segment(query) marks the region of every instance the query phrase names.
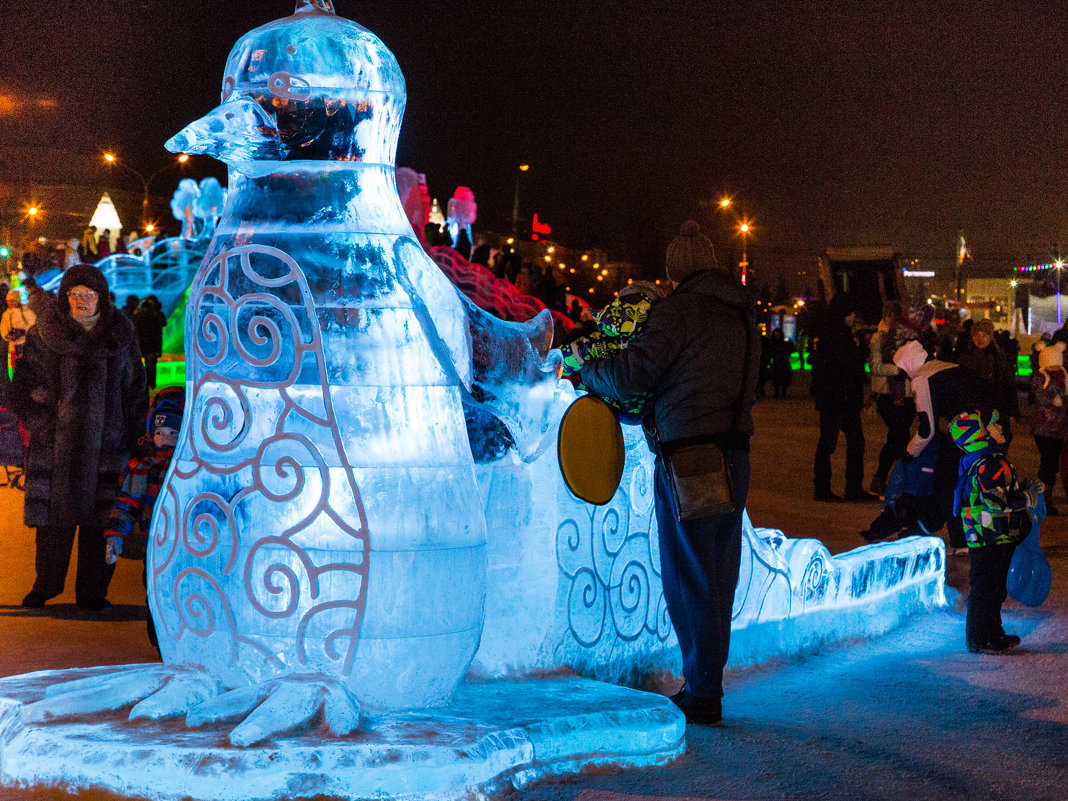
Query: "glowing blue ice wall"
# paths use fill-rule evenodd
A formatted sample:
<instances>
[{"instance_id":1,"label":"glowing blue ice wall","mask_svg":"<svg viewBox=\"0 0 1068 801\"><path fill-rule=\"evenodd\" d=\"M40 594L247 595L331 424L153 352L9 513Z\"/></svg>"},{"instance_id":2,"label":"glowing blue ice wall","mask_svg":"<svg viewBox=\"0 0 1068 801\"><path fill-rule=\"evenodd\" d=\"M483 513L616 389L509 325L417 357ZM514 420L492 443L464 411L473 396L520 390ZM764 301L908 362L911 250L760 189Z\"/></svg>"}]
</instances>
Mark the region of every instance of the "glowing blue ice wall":
<instances>
[{"instance_id":1,"label":"glowing blue ice wall","mask_svg":"<svg viewBox=\"0 0 1068 801\"><path fill-rule=\"evenodd\" d=\"M371 32L334 14L327 0L303 0L293 16L264 25L238 40L227 62L220 106L167 142L170 150L211 154L230 165L230 188L221 220L191 288L187 316L187 410L176 454L157 506L148 559L149 597L165 662L200 665L232 687L285 674L318 672L341 677L363 703L384 708L422 707L446 703L477 649L483 621L486 570L485 527L461 406L462 394L474 395L509 424L525 453L536 452L557 387L544 318L525 325L502 324L469 307L416 243L397 196L393 163L405 99L404 79L393 56Z\"/></svg>"},{"instance_id":2,"label":"glowing blue ice wall","mask_svg":"<svg viewBox=\"0 0 1068 801\"><path fill-rule=\"evenodd\" d=\"M681 659L662 595L657 527L653 507L653 457L638 426L623 426L627 458L621 486L607 506L595 507L578 500L564 487L554 453L527 465L513 458L475 467L487 506L489 562L486 622L473 669L486 677L533 674L568 666L589 677L641 686L654 676L681 672ZM867 546L833 557L817 539L790 539L778 530L755 528L745 516L740 576L733 609L730 666L757 663L774 656L788 656L848 637L881 635L917 612L944 604L944 543L936 537L919 537Z\"/></svg>"}]
</instances>

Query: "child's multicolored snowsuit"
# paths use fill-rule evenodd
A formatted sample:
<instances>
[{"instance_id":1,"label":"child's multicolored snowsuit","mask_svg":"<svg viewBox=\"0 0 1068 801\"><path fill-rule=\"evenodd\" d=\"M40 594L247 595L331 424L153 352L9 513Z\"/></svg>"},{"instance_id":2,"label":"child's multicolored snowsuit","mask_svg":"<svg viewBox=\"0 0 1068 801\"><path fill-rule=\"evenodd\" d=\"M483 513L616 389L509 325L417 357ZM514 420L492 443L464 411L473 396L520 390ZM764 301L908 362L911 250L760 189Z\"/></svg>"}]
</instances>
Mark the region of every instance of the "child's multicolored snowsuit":
<instances>
[{"instance_id":1,"label":"child's multicolored snowsuit","mask_svg":"<svg viewBox=\"0 0 1068 801\"><path fill-rule=\"evenodd\" d=\"M130 461L122 476L120 489L113 504L108 525L104 533L105 538L119 537L122 541L121 553L129 558L145 560L152 517L162 484L174 454L174 447L157 448L150 444L150 453ZM180 428L184 405L184 389L170 386L160 391L147 418L146 427L147 438L150 443L157 428ZM147 631L150 643L159 648L151 610L147 609ZM147 575L142 569L142 578L147 587ZM135 540L131 535L139 531L139 537Z\"/></svg>"},{"instance_id":2,"label":"child's multicolored snowsuit","mask_svg":"<svg viewBox=\"0 0 1068 801\"><path fill-rule=\"evenodd\" d=\"M1036 504L1041 487L1040 482L1034 482L1022 490L1014 469L1003 453L1003 446L993 439L986 428L997 420L996 411L985 425L979 411L960 413L950 424L950 434L963 451L953 513L960 515L969 547L970 567L970 584L966 623L966 639L969 650L981 652L998 652L1018 644L1019 638L1006 635L1002 627L1001 608L1007 596L1006 579L1016 546L1029 533L1032 522L1030 508Z\"/></svg>"},{"instance_id":3,"label":"child's multicolored snowsuit","mask_svg":"<svg viewBox=\"0 0 1068 801\"><path fill-rule=\"evenodd\" d=\"M961 516L969 548L1019 543L1030 532L1031 518L1028 508L1035 502L1028 489L1021 489L1014 468L1005 456L1001 446L990 437L978 411L961 413L950 423L950 434L965 453L961 461L953 513ZM997 420L996 413L987 425Z\"/></svg>"},{"instance_id":4,"label":"child's multicolored snowsuit","mask_svg":"<svg viewBox=\"0 0 1068 801\"><path fill-rule=\"evenodd\" d=\"M564 357L563 376L569 377L578 373L586 361L609 357L618 353L641 332L653 303L662 296L657 287L632 285L620 293L619 297L599 312L595 319L598 330L577 339L562 349ZM647 394L622 403L606 397L604 401L620 412L620 419L626 423L638 423L648 410L653 395Z\"/></svg>"},{"instance_id":5,"label":"child's multicolored snowsuit","mask_svg":"<svg viewBox=\"0 0 1068 801\"><path fill-rule=\"evenodd\" d=\"M124 551L126 555L143 554L146 546L154 508L164 478L175 449L155 449L152 454L132 460L124 472L121 488L113 505L105 537L119 536L124 540ZM135 529L139 529L141 547L137 548L130 538Z\"/></svg>"}]
</instances>

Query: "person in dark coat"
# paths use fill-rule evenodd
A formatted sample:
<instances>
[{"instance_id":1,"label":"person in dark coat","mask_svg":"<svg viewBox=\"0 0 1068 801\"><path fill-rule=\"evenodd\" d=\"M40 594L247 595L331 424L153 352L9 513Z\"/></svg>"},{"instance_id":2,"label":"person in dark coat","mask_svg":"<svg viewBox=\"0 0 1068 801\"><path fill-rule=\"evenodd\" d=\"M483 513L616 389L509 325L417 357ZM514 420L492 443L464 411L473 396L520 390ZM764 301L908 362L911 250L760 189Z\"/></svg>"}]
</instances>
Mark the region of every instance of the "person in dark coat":
<instances>
[{"instance_id":1,"label":"person in dark coat","mask_svg":"<svg viewBox=\"0 0 1068 801\"><path fill-rule=\"evenodd\" d=\"M97 243L98 261L103 259L111 255L110 233L110 229L105 229L99 238Z\"/></svg>"},{"instance_id":2,"label":"person in dark coat","mask_svg":"<svg viewBox=\"0 0 1068 801\"><path fill-rule=\"evenodd\" d=\"M956 362L988 384L994 397L994 408L999 412L999 422L1005 441L1004 450L1007 451L1012 440L1011 419L1019 417L1019 406L1014 372L1007 358L995 341L993 323L987 319L980 319L975 321L970 330L970 334L956 353Z\"/></svg>"},{"instance_id":3,"label":"person in dark coat","mask_svg":"<svg viewBox=\"0 0 1068 801\"><path fill-rule=\"evenodd\" d=\"M652 408L642 423L657 453L654 492L665 602L682 649L685 686L672 699L690 722L716 725L721 719L722 676L729 649L731 616L741 557L742 518L750 481L749 441L752 435L760 339L755 328L750 297L737 279L717 267L713 246L694 221L688 221L666 251L667 278L677 285L668 297L653 305L643 331L615 356L587 362L579 374L582 382L593 394L625 403L647 392L653 395ZM732 478L734 510L724 514L683 521L678 520L663 459L684 444L719 444Z\"/></svg>"},{"instance_id":4,"label":"person in dark coat","mask_svg":"<svg viewBox=\"0 0 1068 801\"><path fill-rule=\"evenodd\" d=\"M788 387L792 384L793 372L791 357L795 350L793 342L785 338L781 327L772 331L769 352L769 370L775 398L786 398Z\"/></svg>"},{"instance_id":5,"label":"person in dark coat","mask_svg":"<svg viewBox=\"0 0 1068 801\"><path fill-rule=\"evenodd\" d=\"M122 310L122 312L131 320L139 307L140 299L136 294L131 294L126 297Z\"/></svg>"},{"instance_id":6,"label":"person in dark coat","mask_svg":"<svg viewBox=\"0 0 1068 801\"><path fill-rule=\"evenodd\" d=\"M770 379L771 357L771 339L765 332L760 337L759 362L757 386L756 392L758 398L762 398L766 397L766 385Z\"/></svg>"},{"instance_id":7,"label":"person in dark coat","mask_svg":"<svg viewBox=\"0 0 1068 801\"><path fill-rule=\"evenodd\" d=\"M855 338L852 328L856 321L856 306L848 293L839 293L829 302L824 326L815 348L812 361L812 391L819 416L820 432L813 464L814 484L814 500L825 502L836 502L844 499L831 491L831 457L836 449L840 430L845 434L846 443L845 500L874 500L878 497L863 488L865 442L860 414L864 404L865 368L868 352Z\"/></svg>"},{"instance_id":8,"label":"person in dark coat","mask_svg":"<svg viewBox=\"0 0 1068 801\"><path fill-rule=\"evenodd\" d=\"M144 361L148 389L156 388L157 372L157 362L162 353L163 331L167 322L158 299L153 295L148 295L141 303L132 317L133 324Z\"/></svg>"},{"instance_id":9,"label":"person in dark coat","mask_svg":"<svg viewBox=\"0 0 1068 801\"><path fill-rule=\"evenodd\" d=\"M22 605L34 609L62 593L77 529L78 561L75 595L78 606L95 612L111 606L105 597L114 568L105 563L106 542L103 535L118 487L118 479L143 433L148 396L133 324L112 305L104 275L91 265L76 265L65 271L57 297L47 302L27 338L22 357L14 374L10 406L31 437L26 451L24 524L36 528L35 583Z\"/></svg>"}]
</instances>

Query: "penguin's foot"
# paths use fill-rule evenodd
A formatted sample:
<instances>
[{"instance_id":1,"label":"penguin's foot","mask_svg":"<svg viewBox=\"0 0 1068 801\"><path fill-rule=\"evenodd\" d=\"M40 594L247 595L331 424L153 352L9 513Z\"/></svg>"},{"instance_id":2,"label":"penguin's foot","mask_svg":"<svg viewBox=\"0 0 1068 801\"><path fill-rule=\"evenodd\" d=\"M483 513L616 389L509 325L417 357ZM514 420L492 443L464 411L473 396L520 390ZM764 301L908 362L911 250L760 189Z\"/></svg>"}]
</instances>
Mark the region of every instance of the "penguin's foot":
<instances>
[{"instance_id":1,"label":"penguin's foot","mask_svg":"<svg viewBox=\"0 0 1068 801\"><path fill-rule=\"evenodd\" d=\"M247 747L275 736L314 725L319 718L333 736L344 736L356 730L360 720L360 704L346 687L334 678L319 674L295 674L229 691L208 700L189 710L186 719L187 726L194 727L238 720L242 721L230 732L229 741L234 746Z\"/></svg>"},{"instance_id":2,"label":"penguin's foot","mask_svg":"<svg viewBox=\"0 0 1068 801\"><path fill-rule=\"evenodd\" d=\"M28 722L45 723L114 712L132 706L129 719L144 718L158 719L179 716L192 707L224 691L221 683L199 668L174 667L153 665L118 670L109 673L52 685L46 689L44 699L27 705L23 712L23 719Z\"/></svg>"},{"instance_id":3,"label":"penguin's foot","mask_svg":"<svg viewBox=\"0 0 1068 801\"><path fill-rule=\"evenodd\" d=\"M46 690L44 699L27 705L22 712L25 722L46 723L111 713L131 706L129 720L157 720L185 716L187 727L238 722L227 738L233 746L246 747L275 736L311 726L321 719L328 731L335 736L347 735L357 729L360 718L360 706L354 696L337 679L319 674L296 674L226 691L220 681L201 668L158 666L134 668L53 685Z\"/></svg>"}]
</instances>

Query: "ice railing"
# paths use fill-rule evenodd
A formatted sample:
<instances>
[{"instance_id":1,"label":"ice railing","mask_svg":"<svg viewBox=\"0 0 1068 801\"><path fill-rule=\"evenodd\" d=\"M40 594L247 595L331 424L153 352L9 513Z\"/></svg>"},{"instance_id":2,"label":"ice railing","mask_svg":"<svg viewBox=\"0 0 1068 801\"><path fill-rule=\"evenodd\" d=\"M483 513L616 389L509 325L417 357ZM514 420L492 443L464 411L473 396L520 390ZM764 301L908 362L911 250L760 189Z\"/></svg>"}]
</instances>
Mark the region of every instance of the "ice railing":
<instances>
[{"instance_id":1,"label":"ice railing","mask_svg":"<svg viewBox=\"0 0 1068 801\"><path fill-rule=\"evenodd\" d=\"M104 275L116 299L116 305L122 306L129 295L141 297L154 293L160 301L164 315L169 316L190 284L206 250L206 242L175 237L159 240L149 237L133 242L130 247L133 252L112 254L94 264ZM57 291L62 279L61 272L41 286L48 291Z\"/></svg>"}]
</instances>

